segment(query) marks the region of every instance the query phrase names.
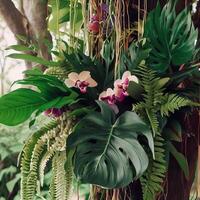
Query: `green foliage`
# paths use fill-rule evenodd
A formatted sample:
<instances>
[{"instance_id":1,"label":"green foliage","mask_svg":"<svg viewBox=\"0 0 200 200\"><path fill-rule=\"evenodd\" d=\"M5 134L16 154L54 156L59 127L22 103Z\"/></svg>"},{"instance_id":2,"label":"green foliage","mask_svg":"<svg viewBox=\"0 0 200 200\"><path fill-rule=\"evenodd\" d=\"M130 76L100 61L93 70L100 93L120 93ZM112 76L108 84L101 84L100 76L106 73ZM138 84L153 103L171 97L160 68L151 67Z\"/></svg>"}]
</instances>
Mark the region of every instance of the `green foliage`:
<instances>
[{"instance_id":1,"label":"green foliage","mask_svg":"<svg viewBox=\"0 0 200 200\"><path fill-rule=\"evenodd\" d=\"M110 87L113 82L114 77L113 75L113 71L108 71L108 69L106 65L104 65L96 59L95 58L93 59L83 53L79 51L74 51L71 53L64 52L65 60L62 64L62 66L66 71L71 72L73 72L71 71L79 73L82 71L89 71L91 72L91 76L96 80L98 84L97 89L99 93L106 89L108 87ZM94 97L97 98L97 97L98 96ZM112 55L110 58L111 59Z\"/></svg>"},{"instance_id":2,"label":"green foliage","mask_svg":"<svg viewBox=\"0 0 200 200\"><path fill-rule=\"evenodd\" d=\"M43 150L45 151L46 147L44 146L46 146L40 138L53 129L57 127L57 122L53 121L40 130L35 133L29 138L24 147L21 156L21 170L22 174L21 183L21 198L25 200L33 199L36 190L37 184L37 175L38 177L37 171L37 167L40 163L36 163L37 166L32 165L34 160L36 160L40 161ZM34 147L38 144L39 149ZM30 174L31 171L31 176Z\"/></svg>"},{"instance_id":3,"label":"green foliage","mask_svg":"<svg viewBox=\"0 0 200 200\"><path fill-rule=\"evenodd\" d=\"M82 10L82 6L80 2L76 2L76 4L75 5L75 1L65 0L51 0L49 1L49 5L51 8L51 13L49 23L48 23L50 31L57 34L60 30L59 29L60 24L67 22L72 22L73 21L75 31L79 31L82 25L83 21Z\"/></svg>"},{"instance_id":4,"label":"green foliage","mask_svg":"<svg viewBox=\"0 0 200 200\"><path fill-rule=\"evenodd\" d=\"M32 85L37 87L41 91L39 92L29 89L18 89L0 98L0 123L12 126L19 124L27 120L31 116L34 111L37 111L37 115L38 114L52 107L59 108L70 104L77 98L77 94L70 89L61 81L57 78L52 76L44 75L34 75L29 73L29 77L16 82L19 84L26 85Z\"/></svg>"},{"instance_id":5,"label":"green foliage","mask_svg":"<svg viewBox=\"0 0 200 200\"><path fill-rule=\"evenodd\" d=\"M2 123L6 125L13 126L21 123L28 119L34 111L47 102L42 98L41 94L35 91L28 89L18 89L0 98L0 123Z\"/></svg>"},{"instance_id":6,"label":"green foliage","mask_svg":"<svg viewBox=\"0 0 200 200\"><path fill-rule=\"evenodd\" d=\"M189 180L190 173L189 170L189 166L187 160L183 154L177 151L175 147L171 142L167 142L167 148L168 150L173 156L176 160L182 170L183 171L186 178L187 179Z\"/></svg>"},{"instance_id":7,"label":"green foliage","mask_svg":"<svg viewBox=\"0 0 200 200\"><path fill-rule=\"evenodd\" d=\"M145 136L148 141L151 151L154 152L153 145L153 139L148 126L133 112L126 112L116 119L112 110L104 103L99 103L101 109L101 113L97 112L92 113L83 118L76 126L73 132L68 139L68 145L70 149L76 148L73 162L75 175L84 183L88 183L100 185L104 187L111 188L123 187L129 184L132 180L141 176L146 169L148 164L148 158L143 148L138 140L138 136Z\"/></svg>"},{"instance_id":8,"label":"green foliage","mask_svg":"<svg viewBox=\"0 0 200 200\"><path fill-rule=\"evenodd\" d=\"M168 116L171 114L169 113L173 113L177 110L178 110L183 107L188 106L195 106L195 103L193 102L189 99L179 96L175 94L165 94L164 98L163 96L163 101L161 105L161 115L164 116L162 115ZM197 103L196 105L198 105Z\"/></svg>"},{"instance_id":9,"label":"green foliage","mask_svg":"<svg viewBox=\"0 0 200 200\"><path fill-rule=\"evenodd\" d=\"M195 50L195 41L197 40L198 32L194 28L190 12L188 8L186 8L177 15L175 7L177 1L170 0L162 9L159 2L157 6L153 11L149 13L145 27L145 32L143 36L149 39L149 48L151 48L150 56L148 62L152 68L159 72L164 72L169 69L170 65L178 66L185 63L189 62L193 58L193 54ZM172 69L177 72L179 67L178 67Z\"/></svg>"},{"instance_id":10,"label":"green foliage","mask_svg":"<svg viewBox=\"0 0 200 200\"><path fill-rule=\"evenodd\" d=\"M143 87L144 91L143 98L145 100L139 103L135 106L135 110L142 111L146 113L146 117L149 121L151 125L154 137L159 131L159 124L158 120L157 115L163 94L164 90L164 85L167 83L168 79L160 79L160 78L156 76L156 72L153 70L144 65L139 65L139 70L135 70L139 77L140 77L141 85Z\"/></svg>"},{"instance_id":11,"label":"green foliage","mask_svg":"<svg viewBox=\"0 0 200 200\"><path fill-rule=\"evenodd\" d=\"M26 54L14 53L7 56L11 58L18 59L28 61L35 63L36 63L46 66L46 67L51 66L59 66L60 64L59 62L49 61L44 59L40 57L37 57L32 55Z\"/></svg>"},{"instance_id":12,"label":"green foliage","mask_svg":"<svg viewBox=\"0 0 200 200\"><path fill-rule=\"evenodd\" d=\"M64 166L66 161L66 152L58 152L60 153L56 153L53 159L52 164L53 175L51 187L50 194L51 192L51 199L54 200L67 200L66 197L66 193L65 193L67 185L66 181L65 170Z\"/></svg>"},{"instance_id":13,"label":"green foliage","mask_svg":"<svg viewBox=\"0 0 200 200\"><path fill-rule=\"evenodd\" d=\"M22 174L21 187L21 196L23 200L33 200L40 187L40 180L43 186L43 182L45 170L49 161L53 160L53 177L51 185L52 198L59 199L59 200L63 199L65 200L69 199L69 194L71 190L71 175L69 166L70 160L66 162L67 157L65 151L65 143L71 128L72 122L67 114L61 117L57 120L51 122L32 135L28 140L25 145L22 152L21 157L21 170Z\"/></svg>"},{"instance_id":14,"label":"green foliage","mask_svg":"<svg viewBox=\"0 0 200 200\"><path fill-rule=\"evenodd\" d=\"M164 140L161 136L157 134L154 139L155 157L155 159L151 159L147 170L144 174L140 179L142 186L143 196L143 200L155 200L157 195L163 190L162 184L165 177L165 175L167 168L167 164L165 159Z\"/></svg>"},{"instance_id":15,"label":"green foliage","mask_svg":"<svg viewBox=\"0 0 200 200\"><path fill-rule=\"evenodd\" d=\"M149 54L151 49L149 49L145 47L146 41L146 39L144 39L138 42L132 42L128 50L128 54L125 60L126 60L126 64L128 68L128 70L132 72L134 69L138 69L136 68L149 57Z\"/></svg>"},{"instance_id":16,"label":"green foliage","mask_svg":"<svg viewBox=\"0 0 200 200\"><path fill-rule=\"evenodd\" d=\"M176 120L172 118L173 119L169 119L167 123L162 132L162 134L166 140L180 142L182 142L182 128L180 123Z\"/></svg>"}]
</instances>

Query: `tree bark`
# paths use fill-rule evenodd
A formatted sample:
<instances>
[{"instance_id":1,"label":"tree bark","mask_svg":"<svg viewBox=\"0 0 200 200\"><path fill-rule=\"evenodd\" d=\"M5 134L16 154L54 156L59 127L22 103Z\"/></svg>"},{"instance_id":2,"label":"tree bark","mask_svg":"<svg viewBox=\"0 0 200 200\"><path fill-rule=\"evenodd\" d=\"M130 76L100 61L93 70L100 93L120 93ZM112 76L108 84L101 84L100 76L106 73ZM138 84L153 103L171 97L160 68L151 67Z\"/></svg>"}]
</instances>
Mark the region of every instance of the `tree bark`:
<instances>
[{"instance_id":1,"label":"tree bark","mask_svg":"<svg viewBox=\"0 0 200 200\"><path fill-rule=\"evenodd\" d=\"M28 23L26 19L15 6L13 2L10 0L0 0L0 12L7 24L11 31L16 35L21 35L26 36L27 34L27 30L26 28Z\"/></svg>"},{"instance_id":2,"label":"tree bark","mask_svg":"<svg viewBox=\"0 0 200 200\"><path fill-rule=\"evenodd\" d=\"M46 44L48 43L50 44L52 43L52 39L50 34L48 30L48 26L47 22L48 12L47 6L48 2L47 0L36 0L32 1L28 0L21 0L22 5L21 6L21 11L17 9L12 1L13 0L0 0L0 15L1 13L8 26L15 36L20 35L24 36L27 38L27 42L32 42L37 45L39 50L38 50L37 54L45 59L49 60L51 59L51 55ZM31 68L32 64L28 62L27 64L26 62L27 68ZM16 38L19 44L25 43ZM33 52L25 52L32 55L36 55ZM44 70L44 66L40 67Z\"/></svg>"},{"instance_id":3,"label":"tree bark","mask_svg":"<svg viewBox=\"0 0 200 200\"><path fill-rule=\"evenodd\" d=\"M47 6L48 2L47 0L36 0L32 1L28 0L23 0L23 11L27 18L33 30L33 32L38 42L39 50L39 55L48 60L52 58L51 57L50 53L48 53L48 50L45 40L51 42L52 42L52 39L50 34L48 30L48 25L47 20L48 14L48 10Z\"/></svg>"}]
</instances>

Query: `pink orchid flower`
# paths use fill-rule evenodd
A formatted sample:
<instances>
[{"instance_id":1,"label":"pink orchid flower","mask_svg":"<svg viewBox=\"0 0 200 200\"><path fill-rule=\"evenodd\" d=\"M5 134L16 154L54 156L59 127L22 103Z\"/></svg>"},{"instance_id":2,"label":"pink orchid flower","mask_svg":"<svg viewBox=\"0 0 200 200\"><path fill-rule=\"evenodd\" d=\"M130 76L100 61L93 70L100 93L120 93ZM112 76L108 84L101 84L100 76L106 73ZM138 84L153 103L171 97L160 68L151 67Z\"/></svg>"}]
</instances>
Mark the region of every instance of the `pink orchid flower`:
<instances>
[{"instance_id":1,"label":"pink orchid flower","mask_svg":"<svg viewBox=\"0 0 200 200\"><path fill-rule=\"evenodd\" d=\"M115 81L114 86L115 93L116 97L120 102L123 101L126 96L128 96L128 92L127 92L130 81L133 81L137 83L139 82L137 77L133 75L132 76L130 71L126 71L126 73L125 71L122 77L122 79L119 79Z\"/></svg>"},{"instance_id":2,"label":"pink orchid flower","mask_svg":"<svg viewBox=\"0 0 200 200\"><path fill-rule=\"evenodd\" d=\"M93 79L92 78L89 71L83 71L79 74L74 72L72 72L68 75L68 79L65 80L65 84L69 87L73 87L78 88L80 89L81 93L86 93L87 91L87 87L95 87L97 86L97 82Z\"/></svg>"},{"instance_id":3,"label":"pink orchid flower","mask_svg":"<svg viewBox=\"0 0 200 200\"><path fill-rule=\"evenodd\" d=\"M47 116L50 117L55 117L55 118L59 117L63 114L64 110L61 108L62 109L55 108L51 108L47 110L43 113Z\"/></svg>"},{"instance_id":4,"label":"pink orchid flower","mask_svg":"<svg viewBox=\"0 0 200 200\"><path fill-rule=\"evenodd\" d=\"M102 92L99 96L99 100L102 101L106 102L114 111L116 114L120 111L119 110L116 104L115 105L116 101L115 92L113 89L109 88L107 90Z\"/></svg>"}]
</instances>

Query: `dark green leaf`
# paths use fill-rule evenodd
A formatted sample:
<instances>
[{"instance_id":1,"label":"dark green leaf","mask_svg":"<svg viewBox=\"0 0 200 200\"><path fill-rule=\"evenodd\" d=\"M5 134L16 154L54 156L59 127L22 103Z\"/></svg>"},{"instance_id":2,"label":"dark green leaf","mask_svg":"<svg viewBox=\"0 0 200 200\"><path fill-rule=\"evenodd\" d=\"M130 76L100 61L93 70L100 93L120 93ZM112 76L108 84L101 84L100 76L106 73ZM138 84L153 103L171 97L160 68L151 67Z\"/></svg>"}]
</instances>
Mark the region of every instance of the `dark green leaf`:
<instances>
[{"instance_id":1,"label":"dark green leaf","mask_svg":"<svg viewBox=\"0 0 200 200\"><path fill-rule=\"evenodd\" d=\"M128 94L133 98L137 100L140 99L140 98L144 92L144 90L142 86L135 82L131 81L128 88Z\"/></svg>"},{"instance_id":2,"label":"dark green leaf","mask_svg":"<svg viewBox=\"0 0 200 200\"><path fill-rule=\"evenodd\" d=\"M31 51L35 50L31 47L29 47L22 45L12 45L8 47L7 46L6 50L10 50L10 49L18 51Z\"/></svg>"},{"instance_id":3,"label":"dark green leaf","mask_svg":"<svg viewBox=\"0 0 200 200\"><path fill-rule=\"evenodd\" d=\"M0 123L11 126L17 125L27 120L35 110L36 110L42 105L47 102L42 96L41 94L35 91L28 89L18 89L8 94L1 97L0 100Z\"/></svg>"},{"instance_id":4,"label":"dark green leaf","mask_svg":"<svg viewBox=\"0 0 200 200\"><path fill-rule=\"evenodd\" d=\"M174 157L178 163L180 167L183 171L186 178L187 179L189 179L190 171L189 173L189 168L187 160L183 154L177 151L173 144L170 142L168 142L167 145L169 151Z\"/></svg>"},{"instance_id":5,"label":"dark green leaf","mask_svg":"<svg viewBox=\"0 0 200 200\"><path fill-rule=\"evenodd\" d=\"M60 64L59 62L49 61L42 58L33 56L28 54L12 54L8 55L8 57L16 59L20 59L23 60L37 63L41 64L45 66L59 66Z\"/></svg>"},{"instance_id":6,"label":"dark green leaf","mask_svg":"<svg viewBox=\"0 0 200 200\"><path fill-rule=\"evenodd\" d=\"M190 13L190 9L186 8L177 15L176 12L176 5L175 7L177 1L170 0L162 9L159 3L155 9L149 13L145 27L145 32L143 36L149 39L148 45L151 49L150 56L148 62L150 67L151 67L157 71L162 73L169 69L170 65L178 66L172 70L178 71L180 65L188 62L192 59L195 48L195 43L197 39L198 34L197 30L195 30Z\"/></svg>"},{"instance_id":7,"label":"dark green leaf","mask_svg":"<svg viewBox=\"0 0 200 200\"><path fill-rule=\"evenodd\" d=\"M182 142L182 129L180 123L174 119L169 121L168 122L165 128L164 127L163 133L164 137L168 140L170 140L178 142Z\"/></svg>"},{"instance_id":8,"label":"dark green leaf","mask_svg":"<svg viewBox=\"0 0 200 200\"><path fill-rule=\"evenodd\" d=\"M96 184L108 188L115 188L127 186L132 181L142 175L148 165L148 158L142 146L137 139L139 135L144 135L147 139L152 152L154 152L154 148L152 134L150 128L138 117L136 113L127 111L116 120L113 112L108 105L102 102L98 102L102 109L102 113L94 112L88 115L78 123L73 132L69 137L67 143L70 149L76 148L73 160L74 164L74 171L76 176L84 183Z\"/></svg>"}]
</instances>

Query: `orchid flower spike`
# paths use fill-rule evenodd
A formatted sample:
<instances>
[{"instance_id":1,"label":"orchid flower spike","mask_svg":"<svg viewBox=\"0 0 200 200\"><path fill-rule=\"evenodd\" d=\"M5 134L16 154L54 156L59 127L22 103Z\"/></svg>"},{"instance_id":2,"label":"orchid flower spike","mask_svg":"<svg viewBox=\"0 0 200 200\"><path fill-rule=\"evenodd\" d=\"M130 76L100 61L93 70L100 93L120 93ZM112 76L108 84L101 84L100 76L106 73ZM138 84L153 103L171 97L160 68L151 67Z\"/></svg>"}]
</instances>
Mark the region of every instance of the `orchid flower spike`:
<instances>
[{"instance_id":1,"label":"orchid flower spike","mask_svg":"<svg viewBox=\"0 0 200 200\"><path fill-rule=\"evenodd\" d=\"M107 90L102 92L99 96L99 100L102 101L106 102L114 111L116 114L120 111L119 110L116 104L114 103L116 103L115 92L113 89L109 88Z\"/></svg>"},{"instance_id":2,"label":"orchid flower spike","mask_svg":"<svg viewBox=\"0 0 200 200\"><path fill-rule=\"evenodd\" d=\"M130 81L133 81L137 83L139 82L137 77L133 75L132 76L130 71L126 71L126 73L125 71L122 77L122 79L119 79L115 81L114 86L115 93L116 97L118 100L119 101L123 101L126 96L128 96L128 92L127 92Z\"/></svg>"},{"instance_id":3,"label":"orchid flower spike","mask_svg":"<svg viewBox=\"0 0 200 200\"><path fill-rule=\"evenodd\" d=\"M65 80L65 84L70 88L71 87L79 88L81 92L82 93L86 93L87 91L87 87L95 87L97 86L97 82L93 79L92 78L89 71L83 71L79 74L74 72L72 72L68 75L68 79Z\"/></svg>"}]
</instances>

